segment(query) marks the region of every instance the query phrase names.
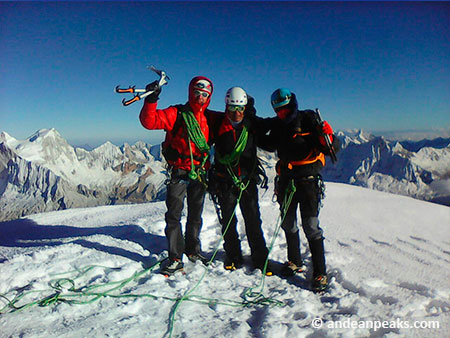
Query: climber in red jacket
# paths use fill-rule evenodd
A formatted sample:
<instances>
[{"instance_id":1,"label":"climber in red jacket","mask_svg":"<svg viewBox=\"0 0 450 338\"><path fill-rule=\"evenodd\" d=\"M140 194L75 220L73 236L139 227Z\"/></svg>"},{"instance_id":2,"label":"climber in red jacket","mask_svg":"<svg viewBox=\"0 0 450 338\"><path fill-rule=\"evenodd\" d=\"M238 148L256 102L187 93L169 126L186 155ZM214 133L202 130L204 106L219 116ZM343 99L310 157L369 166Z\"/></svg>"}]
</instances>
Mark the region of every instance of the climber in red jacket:
<instances>
[{"instance_id":1,"label":"climber in red jacket","mask_svg":"<svg viewBox=\"0 0 450 338\"><path fill-rule=\"evenodd\" d=\"M166 136L162 146L162 152L168 164L170 178L167 187L166 203L167 211L165 215L166 225L165 232L168 242L169 261L161 268L161 274L170 275L183 269L182 256L184 252L192 262L199 260L206 264L206 259L201 252L201 245L199 236L202 224L202 214L206 189L205 178L205 172L209 166L209 133L208 120L215 114L207 109L213 92L213 84L207 77L197 76L192 79L189 85L189 101L185 104L176 105L163 109L157 109L157 101L161 90L156 81L146 86L146 90L156 89L154 93L146 97L140 116L141 125L150 130L161 129L166 130ZM180 221L185 197L187 197L187 220L184 238Z\"/></svg>"}]
</instances>

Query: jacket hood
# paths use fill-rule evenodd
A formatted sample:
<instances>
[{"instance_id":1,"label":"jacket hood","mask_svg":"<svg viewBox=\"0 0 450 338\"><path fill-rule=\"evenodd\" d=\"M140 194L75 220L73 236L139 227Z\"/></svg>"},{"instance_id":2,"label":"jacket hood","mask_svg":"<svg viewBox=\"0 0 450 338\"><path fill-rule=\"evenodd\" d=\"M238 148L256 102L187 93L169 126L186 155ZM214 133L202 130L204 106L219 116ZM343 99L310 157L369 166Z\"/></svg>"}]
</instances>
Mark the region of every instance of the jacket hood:
<instances>
[{"instance_id":1,"label":"jacket hood","mask_svg":"<svg viewBox=\"0 0 450 338\"><path fill-rule=\"evenodd\" d=\"M203 76L196 76L190 81L189 86L188 96L189 98L189 104L194 111L194 113L201 112L202 112L209 106L212 94L213 94L213 84L211 80ZM211 85L210 95L209 95L205 104L201 105L200 105L195 102L194 89L194 85L200 80L204 80L208 81Z\"/></svg>"}]
</instances>

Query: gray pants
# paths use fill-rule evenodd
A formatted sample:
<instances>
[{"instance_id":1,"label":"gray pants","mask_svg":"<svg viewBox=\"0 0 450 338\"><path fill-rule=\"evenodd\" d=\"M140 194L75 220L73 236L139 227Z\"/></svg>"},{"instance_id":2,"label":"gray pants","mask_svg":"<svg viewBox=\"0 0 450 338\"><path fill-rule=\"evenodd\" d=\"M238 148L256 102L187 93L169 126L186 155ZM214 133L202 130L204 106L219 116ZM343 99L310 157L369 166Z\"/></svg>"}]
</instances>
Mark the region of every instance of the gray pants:
<instances>
[{"instance_id":1,"label":"gray pants","mask_svg":"<svg viewBox=\"0 0 450 338\"><path fill-rule=\"evenodd\" d=\"M165 232L168 242L169 259L181 259L183 253L190 254L200 253L201 249L200 237L200 232L202 224L202 214L206 189L202 183L188 179L184 180L176 179L172 179L167 188L167 192L166 201L167 211L165 215L166 225ZM185 236L183 237L181 222L180 222L185 199L187 196L187 218Z\"/></svg>"}]
</instances>

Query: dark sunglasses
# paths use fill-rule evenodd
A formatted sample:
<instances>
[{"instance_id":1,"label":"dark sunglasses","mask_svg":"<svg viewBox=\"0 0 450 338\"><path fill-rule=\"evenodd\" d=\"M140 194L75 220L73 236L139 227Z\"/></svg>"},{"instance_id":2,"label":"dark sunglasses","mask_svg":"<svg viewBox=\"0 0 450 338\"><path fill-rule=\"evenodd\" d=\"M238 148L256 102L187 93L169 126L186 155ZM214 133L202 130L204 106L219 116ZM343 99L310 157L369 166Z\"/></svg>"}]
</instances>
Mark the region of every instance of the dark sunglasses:
<instances>
[{"instance_id":1,"label":"dark sunglasses","mask_svg":"<svg viewBox=\"0 0 450 338\"><path fill-rule=\"evenodd\" d=\"M271 101L273 107L274 106L275 106L285 102L285 104L289 103L291 96L285 96L283 97L279 97ZM279 108L278 106L277 108Z\"/></svg>"},{"instance_id":2,"label":"dark sunglasses","mask_svg":"<svg viewBox=\"0 0 450 338\"><path fill-rule=\"evenodd\" d=\"M227 108L228 111L233 112L244 112L245 108L245 106L237 105L228 105Z\"/></svg>"}]
</instances>

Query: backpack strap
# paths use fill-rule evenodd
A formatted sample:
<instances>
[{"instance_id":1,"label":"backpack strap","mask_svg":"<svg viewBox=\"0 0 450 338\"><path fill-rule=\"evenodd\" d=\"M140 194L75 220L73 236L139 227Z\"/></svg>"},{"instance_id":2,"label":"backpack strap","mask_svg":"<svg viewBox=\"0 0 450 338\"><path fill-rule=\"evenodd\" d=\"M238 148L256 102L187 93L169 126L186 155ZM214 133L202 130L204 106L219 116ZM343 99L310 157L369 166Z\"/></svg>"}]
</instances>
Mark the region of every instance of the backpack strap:
<instances>
[{"instance_id":1,"label":"backpack strap","mask_svg":"<svg viewBox=\"0 0 450 338\"><path fill-rule=\"evenodd\" d=\"M177 117L173 127L171 131L172 135L174 136L178 133L179 129L183 126L183 120L181 112L182 112L185 105L175 105L175 106L177 109Z\"/></svg>"}]
</instances>

